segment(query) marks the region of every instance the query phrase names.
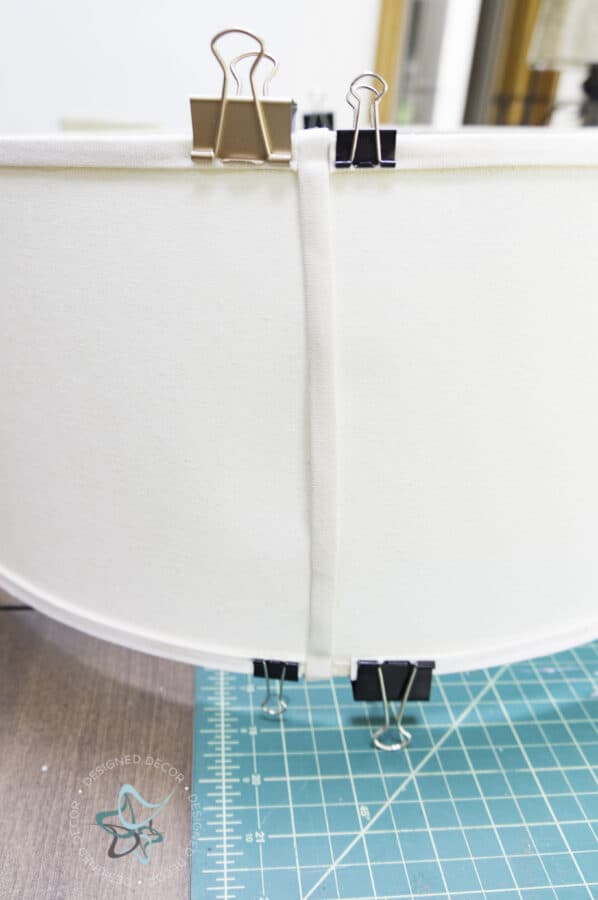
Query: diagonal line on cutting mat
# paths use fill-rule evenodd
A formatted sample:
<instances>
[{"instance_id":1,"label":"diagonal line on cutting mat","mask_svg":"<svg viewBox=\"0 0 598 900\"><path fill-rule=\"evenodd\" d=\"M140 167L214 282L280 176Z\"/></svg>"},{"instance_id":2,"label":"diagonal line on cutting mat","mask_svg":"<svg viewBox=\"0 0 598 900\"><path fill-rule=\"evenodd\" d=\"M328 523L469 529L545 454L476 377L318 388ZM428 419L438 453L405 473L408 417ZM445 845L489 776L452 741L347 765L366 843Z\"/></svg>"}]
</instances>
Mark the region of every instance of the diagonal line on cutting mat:
<instances>
[{"instance_id":1,"label":"diagonal line on cutting mat","mask_svg":"<svg viewBox=\"0 0 598 900\"><path fill-rule=\"evenodd\" d=\"M493 689L498 680L509 667L501 666L487 682L480 692L453 722L444 734L422 759L418 765L410 772L399 786L388 798L371 818L366 825L361 828L341 853L336 857L314 885L309 890L305 895L301 894L301 900L309 900L326 879L335 871L337 867L356 845L364 837L397 797L415 778L433 756L443 745L459 726L470 714L489 691Z\"/></svg>"}]
</instances>

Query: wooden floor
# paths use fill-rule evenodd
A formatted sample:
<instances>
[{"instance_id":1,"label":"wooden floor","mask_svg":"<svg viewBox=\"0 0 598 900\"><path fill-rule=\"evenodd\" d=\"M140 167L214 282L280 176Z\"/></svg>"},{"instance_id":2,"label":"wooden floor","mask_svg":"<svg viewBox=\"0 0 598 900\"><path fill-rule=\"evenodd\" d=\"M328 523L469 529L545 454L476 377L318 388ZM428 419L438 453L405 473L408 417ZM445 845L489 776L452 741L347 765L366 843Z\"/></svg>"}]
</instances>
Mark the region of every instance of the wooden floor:
<instances>
[{"instance_id":1,"label":"wooden floor","mask_svg":"<svg viewBox=\"0 0 598 900\"><path fill-rule=\"evenodd\" d=\"M192 791L193 669L88 637L26 608L14 609L14 600L0 595L0 897L28 900L95 900L144 897L172 899L189 897L190 800ZM175 790L167 804L158 812L140 845L118 825L116 815L106 820L108 831L97 825L96 813L116 810L119 787L129 782L149 804L160 802ZM143 863L146 835L154 842L146 850L150 863ZM142 817L139 804L134 802L137 823ZM112 843L114 858L107 855Z\"/></svg>"}]
</instances>

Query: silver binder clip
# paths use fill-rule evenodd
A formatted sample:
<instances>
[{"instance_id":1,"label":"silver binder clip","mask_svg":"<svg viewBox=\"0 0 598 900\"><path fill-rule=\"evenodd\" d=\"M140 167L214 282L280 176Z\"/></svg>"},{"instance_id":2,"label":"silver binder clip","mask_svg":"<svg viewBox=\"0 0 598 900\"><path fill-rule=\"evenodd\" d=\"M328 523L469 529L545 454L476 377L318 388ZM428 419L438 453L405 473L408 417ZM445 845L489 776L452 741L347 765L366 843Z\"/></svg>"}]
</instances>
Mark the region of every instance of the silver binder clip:
<instances>
[{"instance_id":1,"label":"silver binder clip","mask_svg":"<svg viewBox=\"0 0 598 900\"><path fill-rule=\"evenodd\" d=\"M380 129L378 109L379 103L387 90L386 81L375 72L367 72L360 75L351 82L346 99L354 112L353 129L337 130L336 155L335 164L337 168L361 167L395 167L396 137L396 129ZM370 127L363 127L364 122Z\"/></svg>"},{"instance_id":2,"label":"silver binder clip","mask_svg":"<svg viewBox=\"0 0 598 900\"><path fill-rule=\"evenodd\" d=\"M272 163L289 164L291 159L291 134L294 111L294 103L290 100L272 99L266 96L268 85L277 67L276 60L266 53L263 41L251 32L244 29L234 28L219 32L211 41L211 49L223 72L222 92L220 98L190 98L193 135L192 159L219 159L225 162ZM256 43L258 50L240 54L228 65L221 55L218 45L222 38L232 34L244 35ZM255 56L249 72L250 96L239 96L241 85L235 66L245 57ZM264 89L260 97L256 84L256 72L263 58L273 61L274 69L264 83ZM231 76L237 87L237 96L229 97L229 84Z\"/></svg>"}]
</instances>

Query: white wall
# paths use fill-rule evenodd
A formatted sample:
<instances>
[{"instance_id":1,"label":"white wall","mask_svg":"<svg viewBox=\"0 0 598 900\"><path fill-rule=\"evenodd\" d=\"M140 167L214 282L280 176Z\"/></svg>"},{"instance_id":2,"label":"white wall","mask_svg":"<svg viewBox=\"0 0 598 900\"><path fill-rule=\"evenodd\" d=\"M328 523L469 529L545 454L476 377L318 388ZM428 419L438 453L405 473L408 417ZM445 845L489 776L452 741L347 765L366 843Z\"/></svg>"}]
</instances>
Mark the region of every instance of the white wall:
<instances>
[{"instance_id":1,"label":"white wall","mask_svg":"<svg viewBox=\"0 0 598 900\"><path fill-rule=\"evenodd\" d=\"M351 78L374 65L380 0L302 0L301 4L272 0L226 0L210 3L187 0L136 0L52 0L25 0L5 7L0 32L0 133L57 130L61 119L94 119L151 124L165 130L190 131L188 104L189 95L209 95L220 90L219 69L209 49L209 40L218 30L240 24L257 32L280 61L280 70L272 86L271 96L292 96L304 108L310 105L310 93L325 93L325 104L341 115L338 125L352 121L344 97Z\"/></svg>"}]
</instances>

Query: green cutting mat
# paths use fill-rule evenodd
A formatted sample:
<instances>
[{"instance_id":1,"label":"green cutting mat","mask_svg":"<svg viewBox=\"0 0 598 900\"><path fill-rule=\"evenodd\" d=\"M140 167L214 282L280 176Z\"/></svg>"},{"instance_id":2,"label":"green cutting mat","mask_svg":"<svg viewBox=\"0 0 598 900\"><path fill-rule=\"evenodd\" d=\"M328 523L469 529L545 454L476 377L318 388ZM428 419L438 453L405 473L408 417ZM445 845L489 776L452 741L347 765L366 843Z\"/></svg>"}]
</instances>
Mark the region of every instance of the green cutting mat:
<instances>
[{"instance_id":1,"label":"green cutting mat","mask_svg":"<svg viewBox=\"0 0 598 900\"><path fill-rule=\"evenodd\" d=\"M289 710L281 721L266 721L259 710L265 683L252 677L197 669L194 769L195 810L191 900L280 900L444 898L507 900L519 898L574 900L598 897L598 642L561 654L511 666L435 678L431 702L407 705L406 725L413 734L412 747L405 753L381 753L372 748L369 735L381 719L381 705L354 703L348 679L286 685Z\"/></svg>"}]
</instances>

